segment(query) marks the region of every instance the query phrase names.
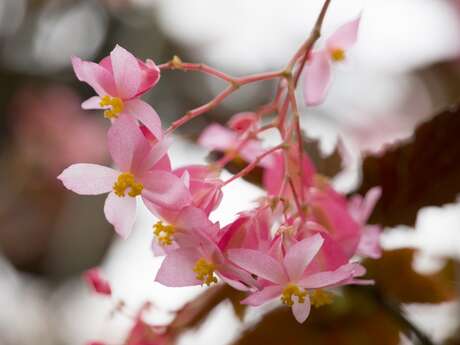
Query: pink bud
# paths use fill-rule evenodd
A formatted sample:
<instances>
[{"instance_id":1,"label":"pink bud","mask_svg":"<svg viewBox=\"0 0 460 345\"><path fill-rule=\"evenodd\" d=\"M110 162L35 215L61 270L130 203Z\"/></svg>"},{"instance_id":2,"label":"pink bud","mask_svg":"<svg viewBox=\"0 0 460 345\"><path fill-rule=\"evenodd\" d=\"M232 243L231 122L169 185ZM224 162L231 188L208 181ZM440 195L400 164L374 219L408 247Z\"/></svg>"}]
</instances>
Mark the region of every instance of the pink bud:
<instances>
[{"instance_id":1,"label":"pink bud","mask_svg":"<svg viewBox=\"0 0 460 345\"><path fill-rule=\"evenodd\" d=\"M83 274L84 278L89 286L93 289L96 293L104 295L111 296L112 292L109 282L104 279L101 277L99 268L96 267L88 270ZM94 345L98 344L102 344L103 343L93 342L89 343Z\"/></svg>"}]
</instances>

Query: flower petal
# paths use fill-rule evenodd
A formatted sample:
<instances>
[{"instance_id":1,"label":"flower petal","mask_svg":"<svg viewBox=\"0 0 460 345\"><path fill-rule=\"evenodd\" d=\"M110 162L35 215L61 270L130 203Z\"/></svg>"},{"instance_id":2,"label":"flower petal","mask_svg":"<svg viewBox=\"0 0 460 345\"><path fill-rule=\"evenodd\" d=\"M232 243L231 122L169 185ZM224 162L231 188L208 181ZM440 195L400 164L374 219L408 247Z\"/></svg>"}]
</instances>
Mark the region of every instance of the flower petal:
<instances>
[{"instance_id":1,"label":"flower petal","mask_svg":"<svg viewBox=\"0 0 460 345\"><path fill-rule=\"evenodd\" d=\"M119 175L119 172L113 169L95 164L88 164L81 163L72 165L64 170L58 177L63 183L66 188L78 194L87 195L94 195L106 193L111 191L114 183Z\"/></svg>"},{"instance_id":2,"label":"flower petal","mask_svg":"<svg viewBox=\"0 0 460 345\"><path fill-rule=\"evenodd\" d=\"M125 100L129 99L136 95L141 83L141 71L137 58L125 49L117 45L110 55L114 78L119 97Z\"/></svg>"},{"instance_id":3,"label":"flower petal","mask_svg":"<svg viewBox=\"0 0 460 345\"><path fill-rule=\"evenodd\" d=\"M303 323L308 317L310 312L311 306L310 300L307 296L304 303L297 303L297 301L293 304L291 308L293 314L295 318L299 323Z\"/></svg>"},{"instance_id":4,"label":"flower petal","mask_svg":"<svg viewBox=\"0 0 460 345\"><path fill-rule=\"evenodd\" d=\"M362 266L358 264L347 264L340 267L334 271L329 271L316 273L308 276L298 282L299 285L305 288L310 289L322 288L336 285L349 280L356 276L364 274Z\"/></svg>"},{"instance_id":5,"label":"flower petal","mask_svg":"<svg viewBox=\"0 0 460 345\"><path fill-rule=\"evenodd\" d=\"M124 107L123 112L130 115L135 118L141 123L146 126L155 137L156 139L160 140L163 134L161 121L159 116L156 112L150 105L143 101L139 99L134 99L124 103Z\"/></svg>"},{"instance_id":6,"label":"flower petal","mask_svg":"<svg viewBox=\"0 0 460 345\"><path fill-rule=\"evenodd\" d=\"M167 255L162 263L160 268L156 275L155 280L156 281L166 286L173 287L182 287L187 286L200 285L201 281L197 279L193 269L196 262L200 257L199 253L194 249L188 248L186 249L179 249L171 252Z\"/></svg>"},{"instance_id":7,"label":"flower petal","mask_svg":"<svg viewBox=\"0 0 460 345\"><path fill-rule=\"evenodd\" d=\"M108 196L105 203L104 207L104 211L106 218L114 227L117 234L125 240L130 234L134 225L136 217L136 199L128 196L124 197L119 197L112 192Z\"/></svg>"},{"instance_id":8,"label":"flower petal","mask_svg":"<svg viewBox=\"0 0 460 345\"><path fill-rule=\"evenodd\" d=\"M146 206L148 207L150 202L151 203L158 206L175 210L179 210L186 206L190 205L191 201L191 196L189 191L180 178L171 173L164 171L155 170L144 174L141 180L144 186L142 193L143 201L147 201Z\"/></svg>"},{"instance_id":9,"label":"flower petal","mask_svg":"<svg viewBox=\"0 0 460 345\"><path fill-rule=\"evenodd\" d=\"M351 21L344 24L340 27L327 39L326 44L328 50L339 49L347 50L354 45L357 39L361 16Z\"/></svg>"},{"instance_id":10,"label":"flower petal","mask_svg":"<svg viewBox=\"0 0 460 345\"><path fill-rule=\"evenodd\" d=\"M230 249L228 252L228 256L230 260L242 268L262 278L281 285L287 281L287 277L280 263L273 258L261 252L250 249Z\"/></svg>"},{"instance_id":11,"label":"flower petal","mask_svg":"<svg viewBox=\"0 0 460 345\"><path fill-rule=\"evenodd\" d=\"M324 101L330 83L331 75L331 67L329 58L325 52L317 52L312 55L310 64L306 66L305 70L304 85L303 90L305 102L307 106L314 106L318 105Z\"/></svg>"},{"instance_id":12,"label":"flower petal","mask_svg":"<svg viewBox=\"0 0 460 345\"><path fill-rule=\"evenodd\" d=\"M135 174L138 166L143 164L144 159L150 150L150 145L147 139L145 138L134 119L128 115L124 114L114 121L107 134L109 151L116 165L124 172L130 171Z\"/></svg>"},{"instance_id":13,"label":"flower petal","mask_svg":"<svg viewBox=\"0 0 460 345\"><path fill-rule=\"evenodd\" d=\"M289 248L283 260L284 265L287 272L289 276L290 280L295 281L301 277L309 263L310 263L319 251L324 241L320 234L316 234L296 243Z\"/></svg>"},{"instance_id":14,"label":"flower petal","mask_svg":"<svg viewBox=\"0 0 460 345\"><path fill-rule=\"evenodd\" d=\"M86 110L97 109L102 109L102 107L100 105L101 98L99 96L95 96L88 99L81 104L82 108Z\"/></svg>"},{"instance_id":15,"label":"flower petal","mask_svg":"<svg viewBox=\"0 0 460 345\"><path fill-rule=\"evenodd\" d=\"M253 306L258 306L263 304L271 300L272 300L280 295L282 291L282 287L278 285L272 285L267 287L266 287L261 290L254 293L253 293L241 301L242 304L245 304Z\"/></svg>"},{"instance_id":16,"label":"flower petal","mask_svg":"<svg viewBox=\"0 0 460 345\"><path fill-rule=\"evenodd\" d=\"M99 96L109 95L113 95L115 92L115 86L114 82L113 77L106 69L99 65L95 63L87 61L84 61L77 57L72 57L72 65L75 73L77 77L80 81L88 83L95 91Z\"/></svg>"}]
</instances>

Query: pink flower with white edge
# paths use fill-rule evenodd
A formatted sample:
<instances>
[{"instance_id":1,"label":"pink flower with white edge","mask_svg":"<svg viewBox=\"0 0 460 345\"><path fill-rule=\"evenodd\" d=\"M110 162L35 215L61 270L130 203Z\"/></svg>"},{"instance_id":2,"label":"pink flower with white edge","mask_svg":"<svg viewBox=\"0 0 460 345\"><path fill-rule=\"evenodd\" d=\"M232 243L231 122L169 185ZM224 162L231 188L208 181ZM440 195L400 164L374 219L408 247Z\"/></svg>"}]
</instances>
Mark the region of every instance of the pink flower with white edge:
<instances>
[{"instance_id":1,"label":"pink flower with white edge","mask_svg":"<svg viewBox=\"0 0 460 345\"><path fill-rule=\"evenodd\" d=\"M108 281L102 278L101 275L99 268L95 267L86 271L83 275L84 278L89 286L97 293L102 295L111 296L112 292L111 287Z\"/></svg>"},{"instance_id":2,"label":"pink flower with white edge","mask_svg":"<svg viewBox=\"0 0 460 345\"><path fill-rule=\"evenodd\" d=\"M72 63L75 74L80 81L85 82L91 86L98 95L90 98L81 104L84 109L104 109L104 116L109 119L114 120L121 116L119 115L125 114L133 117L146 126L158 140L162 137L161 121L155 110L147 103L139 99L140 96L152 88L158 81L160 77L160 71L153 61L149 60L146 63L138 59L125 49L117 45L110 55L101 60L99 64L88 61L84 61L77 57L72 57Z\"/></svg>"},{"instance_id":3,"label":"pink flower with white edge","mask_svg":"<svg viewBox=\"0 0 460 345\"><path fill-rule=\"evenodd\" d=\"M248 249L234 249L229 252L229 259L239 266L261 279L268 281L261 290L250 295L241 303L258 306L279 297L283 303L292 308L293 315L299 323L303 323L308 317L312 303L320 305L330 302L330 295L319 289L336 286L349 281L355 276L363 274L363 269L360 265L354 264L345 265L334 271L314 272L304 273L319 251L323 243L322 237L317 234L301 241L290 247L282 259L278 260L260 251Z\"/></svg>"},{"instance_id":4,"label":"pink flower with white edge","mask_svg":"<svg viewBox=\"0 0 460 345\"><path fill-rule=\"evenodd\" d=\"M167 138L152 145L144 136L133 118L124 115L114 122L108 133L108 146L111 156L119 170L94 164L74 164L63 171L58 177L68 189L83 195L93 195L109 193L105 203L104 210L106 218L114 227L116 232L123 238L127 238L131 232L136 216L136 197L141 196L146 206L157 206L178 210L190 204L191 200L190 194L180 178L166 170L168 166L162 158L165 157L168 146Z\"/></svg>"},{"instance_id":5,"label":"pink flower with white edge","mask_svg":"<svg viewBox=\"0 0 460 345\"><path fill-rule=\"evenodd\" d=\"M346 58L346 53L355 43L357 39L358 31L361 17L358 18L343 25L339 28L327 39L325 48L321 50L312 53L306 66L304 73L305 75L303 89L305 103L309 106L314 106L323 102L330 84L331 78L331 67L333 62L343 62Z\"/></svg>"}]
</instances>

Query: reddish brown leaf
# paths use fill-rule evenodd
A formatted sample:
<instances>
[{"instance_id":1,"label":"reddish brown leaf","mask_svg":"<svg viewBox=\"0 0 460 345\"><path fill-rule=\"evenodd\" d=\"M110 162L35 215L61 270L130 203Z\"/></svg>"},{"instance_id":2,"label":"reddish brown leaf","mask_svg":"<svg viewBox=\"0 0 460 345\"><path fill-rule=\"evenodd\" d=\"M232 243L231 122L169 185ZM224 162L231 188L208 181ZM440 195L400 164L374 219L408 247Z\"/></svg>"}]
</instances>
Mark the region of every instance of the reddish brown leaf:
<instances>
[{"instance_id":1,"label":"reddish brown leaf","mask_svg":"<svg viewBox=\"0 0 460 345\"><path fill-rule=\"evenodd\" d=\"M438 303L450 300L456 297L456 290L454 284L455 275L453 261L448 261L442 270L433 274L425 275L414 271L412 264L415 252L413 249L404 248L390 251L385 251L381 259L377 260L368 260L365 264L368 270L368 277L376 280L375 288L379 290L382 294L399 302L406 303Z\"/></svg>"},{"instance_id":2,"label":"reddish brown leaf","mask_svg":"<svg viewBox=\"0 0 460 345\"><path fill-rule=\"evenodd\" d=\"M438 206L455 201L460 191L460 108L456 106L439 114L429 121L424 123L418 127L412 139L390 147L382 155L369 156L364 159L362 170L362 183L357 192L363 194L374 186L382 186L382 196L377 205L371 218L371 222L389 226L404 224L413 226L419 209L426 206Z\"/></svg>"}]
</instances>

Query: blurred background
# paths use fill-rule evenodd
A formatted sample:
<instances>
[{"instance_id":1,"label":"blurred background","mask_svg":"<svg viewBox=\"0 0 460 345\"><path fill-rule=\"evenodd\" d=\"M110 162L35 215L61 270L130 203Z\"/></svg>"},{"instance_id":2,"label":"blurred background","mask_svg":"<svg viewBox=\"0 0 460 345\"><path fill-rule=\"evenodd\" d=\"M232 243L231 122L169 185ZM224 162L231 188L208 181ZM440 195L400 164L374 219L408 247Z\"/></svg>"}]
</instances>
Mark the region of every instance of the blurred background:
<instances>
[{"instance_id":1,"label":"blurred background","mask_svg":"<svg viewBox=\"0 0 460 345\"><path fill-rule=\"evenodd\" d=\"M70 65L70 56L98 61L119 44L143 59L150 58L161 64L177 54L185 61L206 63L236 76L282 68L306 37L323 2L316 0L194 0L0 0L0 345L55 344L82 344L91 339L100 339L112 344L122 344L132 322L126 315L110 315L118 299L123 299L133 314L147 300L157 307L148 316L150 321L163 325L171 319L171 313L200 292L201 288L164 288L153 282L160 260L152 257L150 250L152 217L142 208L133 236L127 241L118 240L104 218L102 210L104 197L80 197L64 189L55 177L67 166L75 162L110 163L105 144L105 134L108 124L99 112L81 111L80 102L92 95L92 90L75 78ZM302 126L311 137L319 138L324 152L331 152L340 136L351 158L347 169L333 181L345 193L358 184L360 158L364 152L377 152L390 143L409 137L419 123L460 98L460 2L443 0L349 0L333 1L324 26L324 36L362 12L359 40L348 62L334 69L334 81L326 102L316 109L302 109ZM387 248L412 247L421 249L414 261L416 271L436 272L441 258L460 258L460 204L450 204L443 207L421 209L415 231L401 226L385 233L382 244ZM165 127L188 110L210 100L224 85L220 82L193 72L165 71L158 85L144 97L160 114ZM203 127L214 121L224 122L236 112L254 109L272 98L275 85L268 82L236 91L222 106L187 125L178 133L171 154L175 166L205 162L206 152L192 144ZM406 305L411 319L439 343L449 338L460 324L460 316L457 301L435 305ZM230 305L222 304L198 332L185 334L180 344L230 343L244 327L233 314ZM224 223L233 219L235 213L248 207L261 192L249 184L240 182L226 192L223 204L213 217ZM116 301L94 296L81 280L81 272L99 264L112 284ZM264 310L254 309L247 316L248 324L257 320ZM411 343L402 336L401 343Z\"/></svg>"}]
</instances>

